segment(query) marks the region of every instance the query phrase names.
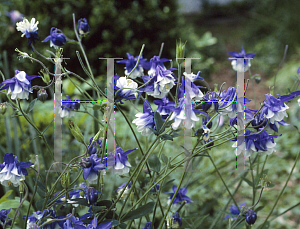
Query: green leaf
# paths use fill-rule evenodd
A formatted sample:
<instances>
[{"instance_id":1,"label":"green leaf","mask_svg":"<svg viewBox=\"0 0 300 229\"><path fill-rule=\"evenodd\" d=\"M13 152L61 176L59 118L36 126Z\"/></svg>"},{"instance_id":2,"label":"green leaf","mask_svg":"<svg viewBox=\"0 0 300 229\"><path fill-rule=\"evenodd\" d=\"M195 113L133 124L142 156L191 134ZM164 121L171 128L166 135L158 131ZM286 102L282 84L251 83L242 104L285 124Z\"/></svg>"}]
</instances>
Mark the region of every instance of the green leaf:
<instances>
[{"instance_id":1,"label":"green leaf","mask_svg":"<svg viewBox=\"0 0 300 229\"><path fill-rule=\"evenodd\" d=\"M260 206L258 207L253 211L256 212L256 213L261 210L266 206Z\"/></svg>"},{"instance_id":2,"label":"green leaf","mask_svg":"<svg viewBox=\"0 0 300 229\"><path fill-rule=\"evenodd\" d=\"M150 202L136 209L129 212L122 220L122 222L124 222L126 221L140 218L152 212L153 208L154 208L155 202Z\"/></svg>"},{"instance_id":3,"label":"green leaf","mask_svg":"<svg viewBox=\"0 0 300 229\"><path fill-rule=\"evenodd\" d=\"M92 206L92 209L94 213L97 213L104 209L106 209L106 207L104 206Z\"/></svg>"},{"instance_id":4,"label":"green leaf","mask_svg":"<svg viewBox=\"0 0 300 229\"><path fill-rule=\"evenodd\" d=\"M171 135L165 134L161 136L162 139L169 140L173 141L173 137Z\"/></svg>"},{"instance_id":5,"label":"green leaf","mask_svg":"<svg viewBox=\"0 0 300 229\"><path fill-rule=\"evenodd\" d=\"M167 166L168 162L168 157L163 154L162 153L161 158L165 165L166 164Z\"/></svg>"},{"instance_id":6,"label":"green leaf","mask_svg":"<svg viewBox=\"0 0 300 229\"><path fill-rule=\"evenodd\" d=\"M25 112L26 113L28 114L31 110L32 111L33 108L35 104L36 100L37 102L37 97L36 99L32 100L29 105Z\"/></svg>"},{"instance_id":7,"label":"green leaf","mask_svg":"<svg viewBox=\"0 0 300 229\"><path fill-rule=\"evenodd\" d=\"M204 220L205 219L209 216L209 214L204 216L203 216L197 219L198 220L195 224L195 228L201 228L199 227Z\"/></svg>"},{"instance_id":8,"label":"green leaf","mask_svg":"<svg viewBox=\"0 0 300 229\"><path fill-rule=\"evenodd\" d=\"M0 204L9 200L11 200L7 198L12 192L14 190L9 190L9 191L5 193L5 195L1 197L0 202Z\"/></svg>"},{"instance_id":9,"label":"green leaf","mask_svg":"<svg viewBox=\"0 0 300 229\"><path fill-rule=\"evenodd\" d=\"M45 199L43 198L39 199L38 198L36 202L35 203L36 209L42 209L43 207L43 206Z\"/></svg>"},{"instance_id":10,"label":"green leaf","mask_svg":"<svg viewBox=\"0 0 300 229\"><path fill-rule=\"evenodd\" d=\"M159 159L155 154L151 154L148 159L147 161L151 169L156 172L159 173L161 168L161 164Z\"/></svg>"},{"instance_id":11,"label":"green leaf","mask_svg":"<svg viewBox=\"0 0 300 229\"><path fill-rule=\"evenodd\" d=\"M112 205L112 201L108 200L102 200L96 203L97 206L106 206L108 208Z\"/></svg>"},{"instance_id":12,"label":"green leaf","mask_svg":"<svg viewBox=\"0 0 300 229\"><path fill-rule=\"evenodd\" d=\"M244 177L241 177L243 181L244 180L249 186L253 187L253 183L248 179Z\"/></svg>"},{"instance_id":13,"label":"green leaf","mask_svg":"<svg viewBox=\"0 0 300 229\"><path fill-rule=\"evenodd\" d=\"M162 132L164 131L164 129L161 131L161 127L162 127L164 122L163 122L162 118L158 112L155 112L154 117L154 118L156 129L158 132Z\"/></svg>"}]
</instances>

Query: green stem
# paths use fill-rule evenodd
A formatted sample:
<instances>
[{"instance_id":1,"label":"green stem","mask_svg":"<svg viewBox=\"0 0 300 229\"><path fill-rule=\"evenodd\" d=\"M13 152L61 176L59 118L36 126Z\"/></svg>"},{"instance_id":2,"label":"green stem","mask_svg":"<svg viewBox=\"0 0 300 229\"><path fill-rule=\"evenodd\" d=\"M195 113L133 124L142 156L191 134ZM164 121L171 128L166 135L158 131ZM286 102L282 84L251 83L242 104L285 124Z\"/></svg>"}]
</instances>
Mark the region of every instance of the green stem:
<instances>
[{"instance_id":1,"label":"green stem","mask_svg":"<svg viewBox=\"0 0 300 229\"><path fill-rule=\"evenodd\" d=\"M249 157L250 168L251 172L252 182L252 190L253 196L252 201L252 205L254 205L255 201L256 190L255 187L256 189L255 185L256 187L253 173L252 163L251 162L251 158Z\"/></svg>"},{"instance_id":2,"label":"green stem","mask_svg":"<svg viewBox=\"0 0 300 229\"><path fill-rule=\"evenodd\" d=\"M300 150L297 156L294 164L290 173L289 174L288 179L287 179L285 184L276 200L269 214L263 223L260 228L263 228L269 218L273 212L273 211L275 208L279 200L287 185L288 181L289 181L295 167L297 163L300 153Z\"/></svg>"}]
</instances>

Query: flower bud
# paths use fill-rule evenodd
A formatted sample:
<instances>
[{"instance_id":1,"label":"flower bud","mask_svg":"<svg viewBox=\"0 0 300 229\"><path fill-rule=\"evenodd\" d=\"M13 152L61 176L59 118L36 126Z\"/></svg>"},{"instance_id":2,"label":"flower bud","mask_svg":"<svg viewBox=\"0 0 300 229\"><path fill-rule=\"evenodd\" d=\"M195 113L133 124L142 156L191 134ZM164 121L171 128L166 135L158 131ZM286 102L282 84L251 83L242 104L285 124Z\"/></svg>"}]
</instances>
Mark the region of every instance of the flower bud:
<instances>
[{"instance_id":1,"label":"flower bud","mask_svg":"<svg viewBox=\"0 0 300 229\"><path fill-rule=\"evenodd\" d=\"M65 173L64 173L61 178L61 184L64 189L67 189L69 187L69 183L70 179L69 176L69 172Z\"/></svg>"},{"instance_id":2,"label":"flower bud","mask_svg":"<svg viewBox=\"0 0 300 229\"><path fill-rule=\"evenodd\" d=\"M187 43L183 44L181 43L181 39L179 43L176 42L176 60L178 64L180 64L185 60L183 59L177 59L180 58L184 58L185 50L185 44Z\"/></svg>"},{"instance_id":3,"label":"flower bud","mask_svg":"<svg viewBox=\"0 0 300 229\"><path fill-rule=\"evenodd\" d=\"M23 182L20 182L19 191L21 194L24 193L24 186Z\"/></svg>"},{"instance_id":4,"label":"flower bud","mask_svg":"<svg viewBox=\"0 0 300 229\"><path fill-rule=\"evenodd\" d=\"M7 107L6 103L0 103L0 113L3 115L6 113Z\"/></svg>"},{"instance_id":5,"label":"flower bud","mask_svg":"<svg viewBox=\"0 0 300 229\"><path fill-rule=\"evenodd\" d=\"M261 80L261 76L260 75L256 75L258 76L254 76L256 77L254 78L256 83L259 84Z\"/></svg>"},{"instance_id":6,"label":"flower bud","mask_svg":"<svg viewBox=\"0 0 300 229\"><path fill-rule=\"evenodd\" d=\"M87 187L86 193L86 197L89 204L92 205L97 202L98 196L98 192L95 188L91 187L89 187L88 189Z\"/></svg>"},{"instance_id":7,"label":"flower bud","mask_svg":"<svg viewBox=\"0 0 300 229\"><path fill-rule=\"evenodd\" d=\"M45 100L46 102L46 100L48 96L48 95L45 89L44 90L43 88L39 90L37 96L40 101L44 103Z\"/></svg>"},{"instance_id":8,"label":"flower bud","mask_svg":"<svg viewBox=\"0 0 300 229\"><path fill-rule=\"evenodd\" d=\"M77 124L70 120L69 121L69 127L72 134L75 138L78 141L84 144L84 138L81 132L81 131L77 125Z\"/></svg>"},{"instance_id":9,"label":"flower bud","mask_svg":"<svg viewBox=\"0 0 300 229\"><path fill-rule=\"evenodd\" d=\"M78 20L78 30L80 35L85 36L88 34L89 34L90 30L90 28L87 22L86 18L82 18Z\"/></svg>"},{"instance_id":10,"label":"flower bud","mask_svg":"<svg viewBox=\"0 0 300 229\"><path fill-rule=\"evenodd\" d=\"M255 222L257 218L257 214L251 209L250 209L246 212L245 217L246 215L246 221L249 225L253 225Z\"/></svg>"},{"instance_id":11,"label":"flower bud","mask_svg":"<svg viewBox=\"0 0 300 229\"><path fill-rule=\"evenodd\" d=\"M51 83L50 82L50 77L48 73L43 69L39 72L41 75L41 77L44 83L45 82L47 84Z\"/></svg>"},{"instance_id":12,"label":"flower bud","mask_svg":"<svg viewBox=\"0 0 300 229\"><path fill-rule=\"evenodd\" d=\"M130 195L130 199L131 203L134 203L134 192L131 192Z\"/></svg>"}]
</instances>

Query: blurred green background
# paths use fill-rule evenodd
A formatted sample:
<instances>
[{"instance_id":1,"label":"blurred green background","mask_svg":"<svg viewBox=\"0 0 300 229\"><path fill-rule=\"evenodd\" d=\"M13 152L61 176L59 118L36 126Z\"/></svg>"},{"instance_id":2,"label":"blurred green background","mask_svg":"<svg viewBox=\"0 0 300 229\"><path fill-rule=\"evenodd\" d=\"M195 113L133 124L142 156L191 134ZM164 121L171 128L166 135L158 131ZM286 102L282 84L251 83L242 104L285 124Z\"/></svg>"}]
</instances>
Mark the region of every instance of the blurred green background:
<instances>
[{"instance_id":1,"label":"blurred green background","mask_svg":"<svg viewBox=\"0 0 300 229\"><path fill-rule=\"evenodd\" d=\"M158 55L162 41L165 44L161 57L175 60L175 52L176 38L186 42L186 57L201 57L201 61L194 61L192 69L194 73L202 71L201 76L207 80L212 89L216 83L220 85L226 80L226 88L235 84L236 74L231 68L227 52L240 50L243 45L247 53L257 53L252 62L252 74L260 74L263 80L258 84L250 84L246 96L251 99L257 98L257 103L251 102L251 108L258 106L272 85L286 45L289 47L285 60L276 76L276 93L286 94L293 89L299 77L296 72L300 61L299 27L300 15L300 1L294 0L285 1L273 0L232 1L226 4L218 4L214 1L200 1L201 9L183 13L178 2L171 0L130 0L126 1L98 0L58 1L54 0L34 1L21 1L17 0L0 2L0 68L6 79L13 77L16 69L25 71L29 75L39 74L41 66L26 59L18 59L15 48L33 55L33 57L40 59L29 47L26 38L21 38L21 33L16 30L6 13L12 10L19 10L29 21L33 16L39 21L38 30L39 40L35 45L36 49L45 56L49 56L45 50L51 50L48 43L40 43L49 33L52 26L62 30L68 38L75 39L73 28L72 13L75 13L76 20L86 17L92 32L82 40L97 82L104 85L106 78L106 63L98 57L117 57L126 58L126 51L137 57L143 44L146 44L143 56L149 60L154 55ZM292 108L288 111L289 117L286 121L292 125L279 128L282 136L277 139L277 152L270 155L265 168L269 170L269 178L275 187L264 192L260 204L266 207L259 212L256 225L260 224L269 212L287 177L300 145L299 133L294 126L300 127L299 105L294 101L287 104ZM183 184L188 187L188 194L195 202L185 206L186 215L192 215L192 218L185 217L185 225L196 223L200 215L208 215L199 228L208 228L213 220L223 208L229 198L211 163L205 158L200 162L195 162L195 166L201 170ZM34 129L21 117L10 118L14 113L9 107L5 115L0 116L0 151L1 159L6 152L14 152L21 161L34 160L34 155L39 155L42 162L41 169L46 169L50 166L48 162L50 158L43 150L45 145L39 140L33 140L36 136ZM231 172L235 165L235 155L230 143L209 152L233 192L237 183L235 179L238 175ZM275 209L276 214L299 202L300 192L299 166L297 166L282 198ZM31 115L38 128L43 130L50 124L53 117L53 99L49 90L49 97L45 103L37 102ZM122 116L116 111L116 135L124 151L138 146ZM67 160L81 153L84 147L71 136L65 118L63 124L63 151ZM300 228L299 207L272 221L270 228L285 228L289 229ZM64 63L66 68L87 79L74 52L80 48L74 44L67 43L64 47L64 57L71 58ZM82 131L87 142L94 133L90 116L77 112L75 119ZM125 179L109 173L106 179L112 181L105 189L104 197L113 198L113 192ZM245 202L251 206L252 189L244 181L236 197L238 204ZM63 80L63 96L68 94L73 98L81 98L77 89L67 80ZM164 155L173 157L181 151L176 149L181 141L167 142L163 150ZM124 108L132 121L137 112L130 102L126 102ZM53 125L50 125L45 134L49 144L53 144ZM142 156L137 150L129 156L132 166ZM115 73L123 76L124 66L115 64ZM169 177L178 179L173 183L177 186L180 173L174 173ZM39 79L34 79L32 85L46 85ZM144 146L154 138L146 139L139 135ZM31 188L34 174L31 170L31 177L26 179ZM92 90L81 82L76 81L91 94ZM50 71L55 68L52 64L43 60ZM228 223L224 221L215 228L224 228ZM91 105L84 105L90 113L94 112ZM0 93L0 102L6 101L6 96ZM0 196L8 190L0 186ZM29 101L36 97L35 90ZM171 184L163 191L170 191ZM21 106L27 107L26 100ZM14 196L19 191L14 188ZM142 106L136 104L140 111ZM266 157L262 155L261 162ZM248 72L244 77L249 78ZM140 182L145 178L145 173ZM197 128L201 127L199 122Z\"/></svg>"}]
</instances>

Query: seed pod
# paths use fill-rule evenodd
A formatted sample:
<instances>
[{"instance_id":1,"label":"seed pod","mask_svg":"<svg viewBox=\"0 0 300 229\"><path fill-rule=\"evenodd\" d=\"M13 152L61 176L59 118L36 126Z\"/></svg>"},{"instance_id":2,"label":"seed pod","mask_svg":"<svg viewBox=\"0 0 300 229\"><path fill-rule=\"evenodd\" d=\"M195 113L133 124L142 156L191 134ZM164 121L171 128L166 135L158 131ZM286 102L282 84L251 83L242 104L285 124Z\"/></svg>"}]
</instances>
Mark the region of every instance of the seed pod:
<instances>
[{"instance_id":1,"label":"seed pod","mask_svg":"<svg viewBox=\"0 0 300 229\"><path fill-rule=\"evenodd\" d=\"M0 113L3 115L6 113L7 107L6 103L1 103L0 106Z\"/></svg>"}]
</instances>

